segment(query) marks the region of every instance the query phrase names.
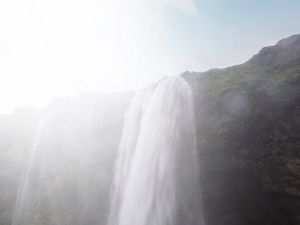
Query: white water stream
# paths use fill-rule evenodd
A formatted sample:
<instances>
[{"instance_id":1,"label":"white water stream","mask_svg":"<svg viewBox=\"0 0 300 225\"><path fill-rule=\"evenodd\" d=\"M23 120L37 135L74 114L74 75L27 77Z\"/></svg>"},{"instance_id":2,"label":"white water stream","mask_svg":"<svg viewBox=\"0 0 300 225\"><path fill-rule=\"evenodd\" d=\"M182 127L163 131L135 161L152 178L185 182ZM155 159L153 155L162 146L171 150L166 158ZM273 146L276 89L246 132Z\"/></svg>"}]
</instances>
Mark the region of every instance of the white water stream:
<instances>
[{"instance_id":1,"label":"white water stream","mask_svg":"<svg viewBox=\"0 0 300 225\"><path fill-rule=\"evenodd\" d=\"M149 87L136 94L129 107L125 120L121 142L119 148L119 155L115 168L115 176L112 188L110 213L108 221L108 225L204 225L199 193L199 170L196 143L196 134L192 91L187 82L181 77L163 79L158 84Z\"/></svg>"}]
</instances>

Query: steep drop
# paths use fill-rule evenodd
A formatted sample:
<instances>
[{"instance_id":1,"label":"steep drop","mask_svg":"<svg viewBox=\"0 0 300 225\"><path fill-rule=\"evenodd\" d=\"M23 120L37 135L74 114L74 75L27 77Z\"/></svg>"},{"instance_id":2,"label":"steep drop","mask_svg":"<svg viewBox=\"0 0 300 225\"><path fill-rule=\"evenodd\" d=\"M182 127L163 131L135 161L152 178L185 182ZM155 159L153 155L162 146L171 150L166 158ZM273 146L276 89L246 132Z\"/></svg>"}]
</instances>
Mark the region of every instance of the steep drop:
<instances>
[{"instance_id":1,"label":"steep drop","mask_svg":"<svg viewBox=\"0 0 300 225\"><path fill-rule=\"evenodd\" d=\"M199 192L199 172L197 155L195 123L192 91L187 82L181 77L163 79L157 84L140 91L133 99L126 115L123 133L119 148L119 156L116 163L114 183L112 189L110 214L108 224L111 225L204 225Z\"/></svg>"}]
</instances>

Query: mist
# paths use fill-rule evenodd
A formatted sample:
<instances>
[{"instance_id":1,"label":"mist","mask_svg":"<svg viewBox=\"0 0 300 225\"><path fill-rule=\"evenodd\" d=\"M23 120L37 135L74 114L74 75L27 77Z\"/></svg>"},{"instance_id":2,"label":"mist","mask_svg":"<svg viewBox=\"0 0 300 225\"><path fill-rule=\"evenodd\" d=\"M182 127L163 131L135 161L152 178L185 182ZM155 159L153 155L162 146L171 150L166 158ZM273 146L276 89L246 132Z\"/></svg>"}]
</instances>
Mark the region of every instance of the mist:
<instances>
[{"instance_id":1,"label":"mist","mask_svg":"<svg viewBox=\"0 0 300 225\"><path fill-rule=\"evenodd\" d=\"M251 225L255 224L274 225L300 225L300 88L300 66L299 1L260 1L166 0L131 0L127 1L81 0L40 1L36 0L0 1L0 225Z\"/></svg>"},{"instance_id":2,"label":"mist","mask_svg":"<svg viewBox=\"0 0 300 225\"><path fill-rule=\"evenodd\" d=\"M124 111L132 93L127 93L84 95L77 98L62 99L55 101L48 107L42 110L27 108L20 109L9 115L1 115L1 170L6 172L1 177L1 211L4 218L12 218L12 224L104 224L108 208L110 183L112 178L112 169L121 131Z\"/></svg>"}]
</instances>

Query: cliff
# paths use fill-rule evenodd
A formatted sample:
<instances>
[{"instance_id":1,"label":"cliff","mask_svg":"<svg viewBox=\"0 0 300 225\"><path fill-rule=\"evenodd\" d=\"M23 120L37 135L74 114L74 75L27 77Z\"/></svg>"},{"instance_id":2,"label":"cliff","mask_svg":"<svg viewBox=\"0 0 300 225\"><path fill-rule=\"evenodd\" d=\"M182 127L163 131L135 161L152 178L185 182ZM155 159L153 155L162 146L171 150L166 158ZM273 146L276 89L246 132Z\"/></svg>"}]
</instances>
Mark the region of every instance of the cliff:
<instances>
[{"instance_id":1,"label":"cliff","mask_svg":"<svg viewBox=\"0 0 300 225\"><path fill-rule=\"evenodd\" d=\"M263 48L259 53L243 64L223 69L215 69L204 72L186 72L182 74L193 88L197 123L197 135L201 174L201 190L206 225L300 225L300 34L279 41L276 45ZM46 139L42 139L40 146L37 151L49 152L46 158L41 158L45 164L44 172L39 170L40 176L30 189L28 200L33 196L41 196L28 204L25 225L56 224L66 225L87 224L91 225L104 224L107 216L109 190L113 169L113 164L122 128L124 112L133 93L104 94L90 93L76 98L58 99L45 110L25 109L18 110L11 114L0 116L0 225L10 224L19 188L26 170L34 144L37 128L47 113L51 115L50 121L42 133L46 133ZM53 188L47 196L44 189L49 179ZM42 165L32 165L37 168Z\"/></svg>"},{"instance_id":2,"label":"cliff","mask_svg":"<svg viewBox=\"0 0 300 225\"><path fill-rule=\"evenodd\" d=\"M223 69L215 69L203 73L187 72L183 74L193 87L196 101L196 112L198 124L198 142L201 165L204 209L208 225L259 225L300 225L300 219L300 64L300 35L295 35L280 41L275 45L263 48L259 53L243 64Z\"/></svg>"}]
</instances>

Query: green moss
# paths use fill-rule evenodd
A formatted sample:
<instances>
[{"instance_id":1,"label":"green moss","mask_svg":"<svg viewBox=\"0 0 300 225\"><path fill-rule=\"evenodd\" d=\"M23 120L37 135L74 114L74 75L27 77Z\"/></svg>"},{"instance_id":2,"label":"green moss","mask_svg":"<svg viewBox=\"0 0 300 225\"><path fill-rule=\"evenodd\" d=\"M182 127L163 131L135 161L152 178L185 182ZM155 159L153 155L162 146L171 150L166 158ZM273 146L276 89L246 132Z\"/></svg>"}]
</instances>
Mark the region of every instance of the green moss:
<instances>
[{"instance_id":1,"label":"green moss","mask_svg":"<svg viewBox=\"0 0 300 225\"><path fill-rule=\"evenodd\" d=\"M277 75L278 78L283 81L286 81L294 77L295 76L300 74L300 66L294 66L279 72Z\"/></svg>"},{"instance_id":2,"label":"green moss","mask_svg":"<svg viewBox=\"0 0 300 225\"><path fill-rule=\"evenodd\" d=\"M214 70L209 71L202 74L199 80L199 87L203 90L205 94L213 97L217 97L222 95L226 91L231 89L242 88L252 83L258 82L264 82L268 80L283 82L287 81L295 76L300 74L300 66L296 61L293 64L284 68L269 67L267 68L252 68L248 66L242 65L231 67L226 69Z\"/></svg>"}]
</instances>

